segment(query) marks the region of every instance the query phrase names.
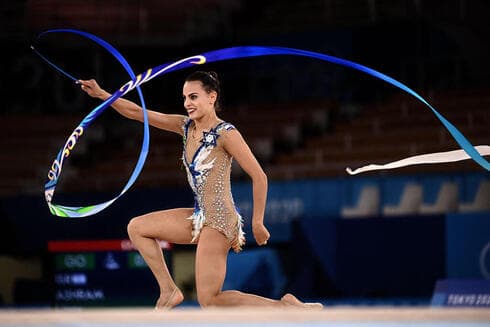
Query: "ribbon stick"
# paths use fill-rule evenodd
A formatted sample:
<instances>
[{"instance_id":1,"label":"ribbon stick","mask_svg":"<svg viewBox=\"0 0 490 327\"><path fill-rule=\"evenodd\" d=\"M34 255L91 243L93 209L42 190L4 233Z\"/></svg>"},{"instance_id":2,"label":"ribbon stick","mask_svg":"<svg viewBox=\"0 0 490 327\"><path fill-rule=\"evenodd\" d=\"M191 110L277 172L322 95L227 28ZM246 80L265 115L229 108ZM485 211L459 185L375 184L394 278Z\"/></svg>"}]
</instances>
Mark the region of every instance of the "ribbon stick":
<instances>
[{"instance_id":1,"label":"ribbon stick","mask_svg":"<svg viewBox=\"0 0 490 327\"><path fill-rule=\"evenodd\" d=\"M95 214L107 207L131 187L139 174L145 161L149 142L147 114L143 96L139 86L158 76L201 64L241 58L277 55L287 55L309 57L354 69L382 80L413 96L429 108L445 127L462 149L457 155L459 160L472 159L485 169L490 172L490 163L481 156L486 154L486 149L481 153L466 139L462 133L416 92L407 86L386 75L375 70L354 62L324 54L298 49L278 47L243 46L221 49L167 63L148 70L135 77L131 67L118 51L105 41L91 34L71 29L61 29L44 32L39 37L51 33L61 32L77 34L86 37L99 44L115 56L128 72L132 79L126 83L109 98L94 109L80 124L71 135L63 148L59 153L48 174L48 181L45 185L45 196L52 213L59 216L70 217L81 217ZM144 127L145 133L141 152L136 167L126 185L117 197L104 203L83 207L73 207L54 205L51 201L58 178L61 173L63 163L73 149L78 139L93 120L115 101L135 88L138 88L144 115ZM429 154L421 159L435 160L439 163L454 161L451 156L447 156L443 153ZM418 160L402 160L396 164L383 166L371 165L370 171L373 166L380 167L402 167L400 165L425 163ZM356 174L366 170L364 167L359 170L355 170ZM43 58L52 66L61 71L52 63ZM71 74L63 73L71 78ZM390 168L377 168L381 169L392 169Z\"/></svg>"},{"instance_id":2,"label":"ribbon stick","mask_svg":"<svg viewBox=\"0 0 490 327\"><path fill-rule=\"evenodd\" d=\"M119 88L114 94L90 112L75 129L66 142L64 146L59 152L48 173L48 180L45 184L45 199L52 214L57 216L74 218L93 215L105 209L113 203L126 192L134 184L142 169L148 153L149 145L149 125L144 98L140 88L140 85L159 75L194 65L198 64L202 64L206 62L206 58L200 55L186 58L167 64L161 65L153 69L149 69L145 72L136 76L130 66L121 54L107 42L89 33L77 30L67 29L59 29L57 30L50 30L39 35L38 38L50 33L74 33L90 39L102 46L114 56L124 67L132 79ZM138 90L144 117L144 134L142 146L138 160L134 169L128 181L120 193L112 199L102 203L86 206L65 206L52 203L54 193L63 165L65 158L68 158L78 139L94 120L101 114L115 101L135 88ZM71 79L76 79L67 73L43 56L36 50L43 60L47 61L49 65L55 68Z\"/></svg>"}]
</instances>

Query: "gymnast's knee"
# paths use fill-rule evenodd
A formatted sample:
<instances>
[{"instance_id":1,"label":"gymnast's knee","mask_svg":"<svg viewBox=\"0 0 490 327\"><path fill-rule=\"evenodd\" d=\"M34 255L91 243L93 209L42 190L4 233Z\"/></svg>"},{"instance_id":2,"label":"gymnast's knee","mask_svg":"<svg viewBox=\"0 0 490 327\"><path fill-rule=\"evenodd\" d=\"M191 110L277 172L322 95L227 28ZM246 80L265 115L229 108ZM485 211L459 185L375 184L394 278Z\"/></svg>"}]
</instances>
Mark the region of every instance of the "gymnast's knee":
<instances>
[{"instance_id":1,"label":"gymnast's knee","mask_svg":"<svg viewBox=\"0 0 490 327\"><path fill-rule=\"evenodd\" d=\"M127 231L130 238L134 237L135 236L140 236L142 233L142 224L141 219L138 218L140 217L135 217L131 219L127 226Z\"/></svg>"}]
</instances>

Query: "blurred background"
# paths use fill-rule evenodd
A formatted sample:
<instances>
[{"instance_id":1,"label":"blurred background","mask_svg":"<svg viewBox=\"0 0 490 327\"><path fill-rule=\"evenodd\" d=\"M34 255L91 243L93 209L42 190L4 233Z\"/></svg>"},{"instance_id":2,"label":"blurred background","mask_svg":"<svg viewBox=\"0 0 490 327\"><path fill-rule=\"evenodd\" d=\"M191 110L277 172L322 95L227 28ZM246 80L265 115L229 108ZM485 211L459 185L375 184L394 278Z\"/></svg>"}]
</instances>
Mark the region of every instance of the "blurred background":
<instances>
[{"instance_id":1,"label":"blurred background","mask_svg":"<svg viewBox=\"0 0 490 327\"><path fill-rule=\"evenodd\" d=\"M127 239L126 226L132 217L155 210L194 205L181 162L181 141L178 136L151 128L150 151L143 170L133 187L111 207L96 215L79 219L58 218L50 214L43 195L48 170L72 130L99 102L85 95L76 84L43 62L31 49L31 45L77 79L94 78L111 93L130 79L116 61L99 46L73 34L54 33L37 40L38 33L55 28L74 28L97 35L119 49L137 74L163 63L225 47L250 45L279 46L315 51L360 63L402 82L424 97L475 145L489 145L490 101L490 37L489 2L481 0L420 1L354 0L263 1L249 0L192 0L170 1L142 0L35 0L1 2L0 36L2 44L0 121L2 177L0 184L0 305L5 307L122 306L152 306L158 296L158 287L146 265ZM460 149L456 142L427 107L409 95L381 81L351 69L308 58L285 56L273 56L208 64L200 68L217 71L222 81L223 119L231 122L242 132L270 179L265 221L272 235L268 248L256 248L250 228L252 203L250 179L235 165L232 178L234 199L245 219L248 244L242 254L230 254L225 287L277 298L288 292L327 304L357 304L424 305L437 304L437 283L469 280L481 282L490 280L490 174L471 160L448 164L422 165L350 176L344 170L374 163L382 164L419 154ZM107 201L119 193L134 169L143 140L142 126L107 110L83 135L65 166L53 202L68 205L87 205ZM148 108L169 113L184 113L181 97L182 80L192 71L188 69L156 78L142 87ZM189 305L196 305L194 277L194 247L162 243L166 260ZM134 91L127 98L139 101Z\"/></svg>"}]
</instances>

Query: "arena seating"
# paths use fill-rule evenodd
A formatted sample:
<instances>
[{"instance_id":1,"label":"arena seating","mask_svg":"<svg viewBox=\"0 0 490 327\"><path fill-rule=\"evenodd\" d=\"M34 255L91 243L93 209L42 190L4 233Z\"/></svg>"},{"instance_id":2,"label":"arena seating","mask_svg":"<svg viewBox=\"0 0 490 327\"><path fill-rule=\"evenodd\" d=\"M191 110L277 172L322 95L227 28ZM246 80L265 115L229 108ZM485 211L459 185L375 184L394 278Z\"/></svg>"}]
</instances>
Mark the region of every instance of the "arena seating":
<instances>
[{"instance_id":1,"label":"arena seating","mask_svg":"<svg viewBox=\"0 0 490 327\"><path fill-rule=\"evenodd\" d=\"M355 118L349 121L340 119L324 122L338 114L339 107L329 99L321 103L304 102L287 105L245 107L227 111L226 119L234 123L249 143L264 167L271 180L344 176L346 167L354 168L371 163L384 163L423 153L453 150L459 148L448 133L428 110L420 104L402 96L395 96L385 102L374 105L366 105ZM1 116L2 146L11 150L2 153L2 162L5 166L4 171L12 172L3 178L0 191L3 195L41 192L47 171L59 150L81 118L73 114L68 116L26 115ZM122 137L123 141L115 143L109 140L103 127L94 127L81 140L66 165L60 185L67 191L82 190L103 191L120 189L129 176L136 162L141 142L141 133L135 134L134 129L128 129ZM474 145L489 144L487 129L490 118L487 108L490 103L489 90L476 90L469 92L458 90L430 94L433 105L467 136ZM137 185L146 188L185 185L185 173L181 164L180 141L179 136L151 129L150 152ZM416 166L393 170L391 174L414 172L476 171L482 168L469 160L450 164ZM92 148L92 143L97 143L97 153L107 153L86 164L95 153ZM243 172L237 169L234 176L243 177ZM77 164L77 159L85 163Z\"/></svg>"},{"instance_id":2,"label":"arena seating","mask_svg":"<svg viewBox=\"0 0 490 327\"><path fill-rule=\"evenodd\" d=\"M272 175L277 178L296 178L312 176L337 176L343 174L346 167L352 168L372 163L382 164L420 154L453 150L460 148L442 125L430 111L420 103L399 95L384 103L364 107L359 115L352 121L336 122L333 131L307 139L303 145L292 153L279 154L275 166L271 167ZM488 144L487 126L490 119L488 109L490 98L485 90L462 91L461 90L432 93L430 102L475 145ZM428 165L402 168L391 172L395 174L419 171L431 172L444 171L478 170L479 166L470 161L440 165Z\"/></svg>"}]
</instances>

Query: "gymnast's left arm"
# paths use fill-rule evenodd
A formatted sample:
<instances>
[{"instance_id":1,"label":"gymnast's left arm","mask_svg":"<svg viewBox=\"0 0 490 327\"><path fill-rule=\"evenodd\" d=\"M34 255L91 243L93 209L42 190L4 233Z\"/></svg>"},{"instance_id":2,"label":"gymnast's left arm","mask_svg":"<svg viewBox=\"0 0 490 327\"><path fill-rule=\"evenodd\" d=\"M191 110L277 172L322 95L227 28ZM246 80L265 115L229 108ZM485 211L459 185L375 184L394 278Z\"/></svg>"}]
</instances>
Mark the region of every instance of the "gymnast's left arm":
<instances>
[{"instance_id":1,"label":"gymnast's left arm","mask_svg":"<svg viewBox=\"0 0 490 327\"><path fill-rule=\"evenodd\" d=\"M245 172L249 175L252 180L253 188L253 207L252 228L255 239L258 245L265 245L270 237L270 234L264 224L264 216L266 203L268 183L267 182L267 177L259 163L240 133L235 129L223 133L223 147L237 162Z\"/></svg>"}]
</instances>

